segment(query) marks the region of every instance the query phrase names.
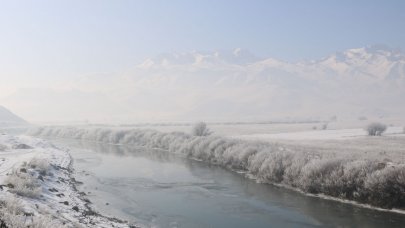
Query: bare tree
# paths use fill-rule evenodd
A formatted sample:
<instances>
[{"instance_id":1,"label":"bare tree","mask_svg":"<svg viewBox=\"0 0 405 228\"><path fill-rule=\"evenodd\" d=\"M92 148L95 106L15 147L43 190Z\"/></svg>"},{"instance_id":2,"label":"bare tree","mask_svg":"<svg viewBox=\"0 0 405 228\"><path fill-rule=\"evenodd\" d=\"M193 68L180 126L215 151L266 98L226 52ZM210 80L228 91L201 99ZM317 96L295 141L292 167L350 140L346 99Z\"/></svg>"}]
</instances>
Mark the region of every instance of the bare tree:
<instances>
[{"instance_id":1,"label":"bare tree","mask_svg":"<svg viewBox=\"0 0 405 228\"><path fill-rule=\"evenodd\" d=\"M199 122L195 124L192 129L192 135L197 136L207 136L211 134L212 133L207 127L206 123L204 122Z\"/></svg>"},{"instance_id":2,"label":"bare tree","mask_svg":"<svg viewBox=\"0 0 405 228\"><path fill-rule=\"evenodd\" d=\"M387 126L386 125L381 123L380 123L377 122L369 124L366 128L367 133L368 131L368 135L373 136L381 136L381 135L387 128Z\"/></svg>"}]
</instances>

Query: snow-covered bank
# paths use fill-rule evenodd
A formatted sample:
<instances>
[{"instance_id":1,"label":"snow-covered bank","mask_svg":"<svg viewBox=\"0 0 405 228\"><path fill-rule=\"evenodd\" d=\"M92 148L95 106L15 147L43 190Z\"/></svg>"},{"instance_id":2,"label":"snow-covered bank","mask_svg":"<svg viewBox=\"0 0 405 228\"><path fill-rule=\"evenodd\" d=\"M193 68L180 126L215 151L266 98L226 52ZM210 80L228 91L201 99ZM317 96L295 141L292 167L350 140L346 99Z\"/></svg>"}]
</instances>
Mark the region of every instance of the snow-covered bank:
<instances>
[{"instance_id":1,"label":"snow-covered bank","mask_svg":"<svg viewBox=\"0 0 405 228\"><path fill-rule=\"evenodd\" d=\"M103 216L93 211L85 197L85 193L76 191L76 185L81 183L76 182L72 176L71 163L71 158L68 151L60 149L45 141L24 136L16 136L0 135L0 182L1 186L0 197L0 222L7 227L19 228L20 227L89 227L130 227L130 225L117 219Z\"/></svg>"},{"instance_id":2,"label":"snow-covered bank","mask_svg":"<svg viewBox=\"0 0 405 228\"><path fill-rule=\"evenodd\" d=\"M370 156L367 151L345 152L321 152L314 150L306 150L298 146L275 143L252 142L215 136L195 137L181 132L164 133L152 130L121 130L63 127L44 127L29 130L30 134L38 136L71 138L118 144L130 144L162 149L187 156L191 158L223 166L235 170L242 171L261 182L279 184L298 189L305 192L315 194L322 194L338 198L351 200L383 208L390 208L405 209L405 163L387 159L384 155L378 156Z\"/></svg>"}]
</instances>

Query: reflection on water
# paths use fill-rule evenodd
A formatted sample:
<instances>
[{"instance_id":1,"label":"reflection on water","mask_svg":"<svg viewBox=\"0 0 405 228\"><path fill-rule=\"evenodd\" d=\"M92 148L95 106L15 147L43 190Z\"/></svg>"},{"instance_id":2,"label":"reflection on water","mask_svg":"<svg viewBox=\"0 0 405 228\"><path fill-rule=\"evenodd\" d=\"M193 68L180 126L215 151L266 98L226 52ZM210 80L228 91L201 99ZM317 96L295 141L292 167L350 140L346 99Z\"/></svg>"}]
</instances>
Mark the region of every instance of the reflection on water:
<instances>
[{"instance_id":1,"label":"reflection on water","mask_svg":"<svg viewBox=\"0 0 405 228\"><path fill-rule=\"evenodd\" d=\"M85 183L79 189L86 192L97 209L104 213L156 227L405 227L405 215L378 211L332 201L306 196L290 190L269 185L259 184L240 175L216 166L182 158L164 151L118 145L110 145L70 140L55 140L58 144L70 147L78 179Z\"/></svg>"}]
</instances>

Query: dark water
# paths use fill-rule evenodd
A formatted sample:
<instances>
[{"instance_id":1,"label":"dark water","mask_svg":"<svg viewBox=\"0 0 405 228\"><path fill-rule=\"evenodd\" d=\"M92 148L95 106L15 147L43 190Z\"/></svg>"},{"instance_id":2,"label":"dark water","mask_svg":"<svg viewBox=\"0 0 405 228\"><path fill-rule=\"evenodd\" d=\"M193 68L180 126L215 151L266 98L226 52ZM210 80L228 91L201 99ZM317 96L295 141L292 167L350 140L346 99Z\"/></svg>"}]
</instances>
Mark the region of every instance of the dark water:
<instances>
[{"instance_id":1,"label":"dark water","mask_svg":"<svg viewBox=\"0 0 405 228\"><path fill-rule=\"evenodd\" d=\"M70 140L54 140L57 145L70 148L74 161L77 179L85 183L78 189L86 192L97 210L103 213L143 224L149 227L252 227L405 227L405 215L363 208L352 205L308 196L286 189L269 185L259 184L238 174L219 167L179 157L164 151L134 147L100 144Z\"/></svg>"}]
</instances>

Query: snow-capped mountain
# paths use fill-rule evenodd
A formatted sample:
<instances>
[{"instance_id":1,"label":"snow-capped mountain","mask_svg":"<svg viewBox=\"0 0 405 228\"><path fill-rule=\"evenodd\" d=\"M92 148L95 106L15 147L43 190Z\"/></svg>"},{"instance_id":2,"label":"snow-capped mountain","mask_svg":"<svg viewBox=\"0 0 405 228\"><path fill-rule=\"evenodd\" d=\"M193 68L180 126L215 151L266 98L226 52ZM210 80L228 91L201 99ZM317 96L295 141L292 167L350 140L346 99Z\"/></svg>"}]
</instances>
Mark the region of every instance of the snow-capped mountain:
<instances>
[{"instance_id":1,"label":"snow-capped mountain","mask_svg":"<svg viewBox=\"0 0 405 228\"><path fill-rule=\"evenodd\" d=\"M221 52L203 53L195 52L175 54L169 54L161 55L155 58L148 59L135 67L135 70L167 70L171 69L182 70L190 70L190 68L202 69L207 68L212 70L223 69L235 70L240 72L247 71L246 77L252 78L252 75L260 75L264 73L266 77L278 76L281 72L298 75L309 79L314 78L321 80L325 79L329 79L328 76L335 76L343 78L363 77L364 80L382 80L386 79L391 80L403 80L405 76L405 55L400 51L379 46L372 46L370 47L351 49L341 52L339 52L317 61L307 61L292 63L282 61L270 58L266 59L260 59L249 52L239 48L229 52ZM221 82L226 75L216 78ZM267 70L274 71L274 72L263 73ZM164 77L175 77L172 74ZM141 76L134 74L135 77Z\"/></svg>"},{"instance_id":2,"label":"snow-capped mountain","mask_svg":"<svg viewBox=\"0 0 405 228\"><path fill-rule=\"evenodd\" d=\"M375 47L352 49L343 52L337 53L317 63L318 64L337 73L339 75L352 77L358 75L359 75L380 80L389 79L404 79L405 75L405 57L401 52L384 48L379 48Z\"/></svg>"},{"instance_id":3,"label":"snow-capped mountain","mask_svg":"<svg viewBox=\"0 0 405 228\"><path fill-rule=\"evenodd\" d=\"M141 64L138 67L150 68L151 67L169 66L178 65L185 65L204 66L226 64L233 64L244 65L256 62L260 59L248 51L240 48L235 49L231 51L202 52L195 51L179 53L169 54L162 54L153 58L148 58Z\"/></svg>"},{"instance_id":4,"label":"snow-capped mountain","mask_svg":"<svg viewBox=\"0 0 405 228\"><path fill-rule=\"evenodd\" d=\"M62 92L55 90L45 100L41 99L37 106L52 106L64 110L74 109L75 116L84 116L90 120L98 116L97 120L104 122L111 120L131 122L150 120L238 120L267 119L287 117L323 117L335 115L361 116L405 116L403 101L405 97L405 56L401 51L379 46L372 46L338 52L319 60L295 62L288 62L270 58L259 58L242 48L229 51L197 52L166 54L148 59L121 74L93 74L82 78L81 80L64 84L69 86ZM15 104L17 99L26 102L31 100L31 106L36 104L34 98L36 93L31 91L30 95L24 96L23 92L10 97L6 102ZM57 101L69 100L68 106ZM70 94L78 94L71 98L76 101L80 97L78 102L71 101ZM22 104L14 110L24 109ZM63 116L62 112L54 115Z\"/></svg>"}]
</instances>

